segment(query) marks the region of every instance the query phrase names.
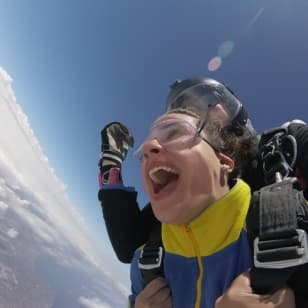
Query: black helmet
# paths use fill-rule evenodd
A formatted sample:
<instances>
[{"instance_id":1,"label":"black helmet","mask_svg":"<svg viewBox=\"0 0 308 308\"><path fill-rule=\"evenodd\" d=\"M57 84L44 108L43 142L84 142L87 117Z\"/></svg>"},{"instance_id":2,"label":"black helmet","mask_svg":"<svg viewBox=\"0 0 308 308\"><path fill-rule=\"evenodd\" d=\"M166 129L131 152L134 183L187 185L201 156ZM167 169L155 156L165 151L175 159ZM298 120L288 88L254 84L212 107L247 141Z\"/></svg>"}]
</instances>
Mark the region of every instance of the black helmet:
<instances>
[{"instance_id":1,"label":"black helmet","mask_svg":"<svg viewBox=\"0 0 308 308\"><path fill-rule=\"evenodd\" d=\"M236 135L241 136L245 129L253 130L245 110L242 104L231 89L230 89L225 85L213 79L207 78L190 78L192 79L176 80L170 87L170 92L167 99L167 111L180 108L189 109L197 113L203 117L205 121L210 114L215 114L219 119L223 113L224 128L233 131Z\"/></svg>"}]
</instances>

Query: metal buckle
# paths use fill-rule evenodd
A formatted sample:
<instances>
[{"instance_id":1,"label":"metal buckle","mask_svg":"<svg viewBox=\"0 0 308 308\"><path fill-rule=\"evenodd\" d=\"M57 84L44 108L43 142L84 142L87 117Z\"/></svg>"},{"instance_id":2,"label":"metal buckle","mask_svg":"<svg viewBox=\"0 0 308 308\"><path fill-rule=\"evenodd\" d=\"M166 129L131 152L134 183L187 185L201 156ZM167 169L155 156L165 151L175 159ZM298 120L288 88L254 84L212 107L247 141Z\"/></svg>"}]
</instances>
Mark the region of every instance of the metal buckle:
<instances>
[{"instance_id":1,"label":"metal buckle","mask_svg":"<svg viewBox=\"0 0 308 308\"><path fill-rule=\"evenodd\" d=\"M157 268L161 267L163 256L163 247L159 245L157 255L155 255L154 259L153 257L151 258L155 260L154 261L153 263L146 263L148 264L141 263L141 260L144 259L149 259L149 256L144 256L144 249L142 249L141 253L139 258L138 265L140 269L145 269L145 270Z\"/></svg>"},{"instance_id":2,"label":"metal buckle","mask_svg":"<svg viewBox=\"0 0 308 308\"><path fill-rule=\"evenodd\" d=\"M285 260L275 261L259 261L257 258L258 253L260 252L258 244L259 244L259 238L257 237L255 238L254 243L254 264L256 268L264 268L279 269L296 266L306 263L308 263L308 250L307 235L305 231L300 229L295 229L298 234L299 241L300 243L297 249L296 249L298 254L302 256L299 257Z\"/></svg>"}]
</instances>

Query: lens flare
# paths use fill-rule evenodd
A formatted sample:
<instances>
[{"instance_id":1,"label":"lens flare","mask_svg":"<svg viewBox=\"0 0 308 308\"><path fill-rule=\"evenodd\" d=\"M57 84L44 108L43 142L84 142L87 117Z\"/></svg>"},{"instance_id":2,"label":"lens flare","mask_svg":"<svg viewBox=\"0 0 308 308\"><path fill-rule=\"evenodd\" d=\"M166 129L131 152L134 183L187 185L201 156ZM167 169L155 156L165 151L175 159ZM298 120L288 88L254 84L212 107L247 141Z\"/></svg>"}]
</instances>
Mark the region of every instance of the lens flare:
<instances>
[{"instance_id":1,"label":"lens flare","mask_svg":"<svg viewBox=\"0 0 308 308\"><path fill-rule=\"evenodd\" d=\"M230 41L226 41L222 43L218 49L218 56L222 57L220 58L225 58L230 55L230 54L232 51L234 47L234 42Z\"/></svg>"},{"instance_id":2,"label":"lens flare","mask_svg":"<svg viewBox=\"0 0 308 308\"><path fill-rule=\"evenodd\" d=\"M208 66L208 70L211 71L215 71L221 66L222 62L222 61L221 57L217 56L213 58L209 61Z\"/></svg>"}]
</instances>

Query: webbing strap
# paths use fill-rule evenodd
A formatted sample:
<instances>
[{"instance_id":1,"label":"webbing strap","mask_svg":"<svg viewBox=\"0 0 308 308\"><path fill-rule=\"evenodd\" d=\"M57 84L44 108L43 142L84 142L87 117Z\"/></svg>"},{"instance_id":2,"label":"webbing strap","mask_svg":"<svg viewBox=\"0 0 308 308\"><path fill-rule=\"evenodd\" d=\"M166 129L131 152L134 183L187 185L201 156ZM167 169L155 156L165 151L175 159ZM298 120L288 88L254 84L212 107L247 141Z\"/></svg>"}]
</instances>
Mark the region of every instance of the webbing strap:
<instances>
[{"instance_id":1,"label":"webbing strap","mask_svg":"<svg viewBox=\"0 0 308 308\"><path fill-rule=\"evenodd\" d=\"M164 276L163 269L163 265L164 249L162 244L161 233L161 224L157 224L153 230L152 230L150 235L148 239L141 252L139 260L138 265L141 271L143 280L143 286L145 287L149 282L158 277Z\"/></svg>"},{"instance_id":2,"label":"webbing strap","mask_svg":"<svg viewBox=\"0 0 308 308\"><path fill-rule=\"evenodd\" d=\"M260 240L266 240L292 237L297 235L296 230L297 226L296 215L296 208L294 205L297 201L295 191L293 188L293 182L290 180L284 180L284 181L267 186L261 190L260 198L259 223L259 236Z\"/></svg>"},{"instance_id":3,"label":"webbing strap","mask_svg":"<svg viewBox=\"0 0 308 308\"><path fill-rule=\"evenodd\" d=\"M276 261L282 260L282 263L291 259L301 257L299 249L301 243L297 231L296 209L298 205L297 191L293 190L293 181L289 179L264 187L253 195L250 214L248 214L247 223L248 230L253 232L251 239L255 239L257 236L258 241L254 248L255 262L260 262L261 267L254 266L251 270L251 285L255 292L259 294L271 294L286 284L286 282L295 271L295 267L277 268L262 268L262 264L268 265Z\"/></svg>"},{"instance_id":4,"label":"webbing strap","mask_svg":"<svg viewBox=\"0 0 308 308\"><path fill-rule=\"evenodd\" d=\"M297 262L297 266L278 268L265 268L253 266L251 270L251 285L255 293L262 294L272 294L277 290L287 285L293 290L297 308L308 308L308 269L307 256L308 207L307 203L303 196L300 192L293 188L293 181L289 179L263 188L253 194L251 204L247 218L247 228L250 241L252 243L257 241L257 250L255 244L254 249L255 257L258 257L261 264L270 265L280 262L285 266L291 259L291 264Z\"/></svg>"}]
</instances>

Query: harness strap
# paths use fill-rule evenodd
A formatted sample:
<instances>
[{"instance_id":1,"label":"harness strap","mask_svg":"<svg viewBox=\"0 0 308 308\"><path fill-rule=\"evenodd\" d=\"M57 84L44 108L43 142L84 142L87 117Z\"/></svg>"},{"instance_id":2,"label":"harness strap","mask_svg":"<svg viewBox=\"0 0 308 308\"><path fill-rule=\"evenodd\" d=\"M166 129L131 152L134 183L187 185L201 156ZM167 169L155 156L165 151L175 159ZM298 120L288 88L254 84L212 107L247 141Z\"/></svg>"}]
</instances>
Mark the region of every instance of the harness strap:
<instances>
[{"instance_id":1,"label":"harness strap","mask_svg":"<svg viewBox=\"0 0 308 308\"><path fill-rule=\"evenodd\" d=\"M262 240L268 240L280 238L288 238L297 235L296 230L297 226L296 215L296 208L294 205L297 201L297 194L293 188L293 183L291 179L289 179L271 185L261 189L260 200L260 211L259 238Z\"/></svg>"},{"instance_id":2,"label":"harness strap","mask_svg":"<svg viewBox=\"0 0 308 308\"><path fill-rule=\"evenodd\" d=\"M306 225L297 223L301 216L301 221L307 220L307 206L300 192L293 188L294 182L291 178L279 182L265 187L254 193L247 219L247 225L250 241L254 248L254 265L251 271L251 284L254 291L259 294L271 294L287 284L295 291L297 307L308 307L307 288L308 276L299 275L300 270L308 275L308 258L307 239L306 232L308 228L300 229ZM298 285L305 285L304 290L301 286L302 291L298 289Z\"/></svg>"},{"instance_id":3,"label":"harness strap","mask_svg":"<svg viewBox=\"0 0 308 308\"><path fill-rule=\"evenodd\" d=\"M163 265L164 250L161 237L161 225L160 223L155 226L151 232L149 237L146 243L142 249L140 255L138 265L141 271L143 280L143 285L144 287L155 278L164 276Z\"/></svg>"}]
</instances>

